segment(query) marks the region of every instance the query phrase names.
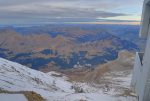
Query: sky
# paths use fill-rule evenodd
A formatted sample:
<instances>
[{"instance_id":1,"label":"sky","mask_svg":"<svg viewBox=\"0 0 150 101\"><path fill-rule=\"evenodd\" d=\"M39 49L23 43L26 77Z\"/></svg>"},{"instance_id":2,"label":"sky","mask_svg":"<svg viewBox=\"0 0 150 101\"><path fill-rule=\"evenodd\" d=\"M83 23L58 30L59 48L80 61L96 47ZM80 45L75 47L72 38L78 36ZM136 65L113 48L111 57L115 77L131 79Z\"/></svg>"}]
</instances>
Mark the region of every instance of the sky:
<instances>
[{"instance_id":1,"label":"sky","mask_svg":"<svg viewBox=\"0 0 150 101\"><path fill-rule=\"evenodd\" d=\"M41 24L62 23L71 23L90 24L139 24L141 17L142 10L143 0L0 0L0 25L24 24Z\"/></svg>"}]
</instances>

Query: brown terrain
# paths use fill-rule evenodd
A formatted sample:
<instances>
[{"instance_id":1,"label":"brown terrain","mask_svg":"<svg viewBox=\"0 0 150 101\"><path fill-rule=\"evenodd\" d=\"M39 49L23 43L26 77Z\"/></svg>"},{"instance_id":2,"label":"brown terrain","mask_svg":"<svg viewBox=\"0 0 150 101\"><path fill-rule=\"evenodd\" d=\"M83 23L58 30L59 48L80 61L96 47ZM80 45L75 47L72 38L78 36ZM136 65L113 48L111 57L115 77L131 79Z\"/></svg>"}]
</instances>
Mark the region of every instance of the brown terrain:
<instances>
[{"instance_id":1,"label":"brown terrain","mask_svg":"<svg viewBox=\"0 0 150 101\"><path fill-rule=\"evenodd\" d=\"M135 54L128 51L122 51L119 53L119 57L115 60L109 62L102 65L97 66L97 68L93 69L94 70L88 69L88 70L83 68L75 69L64 71L62 72L69 76L71 81L89 82L89 83L93 82L94 83L104 83L101 81L105 81L103 80L106 74L108 73L108 74L112 72L126 72L125 74L127 73L128 74L130 73L133 67L134 62L134 58ZM112 75L115 76L115 74ZM108 79L107 82L109 81Z\"/></svg>"},{"instance_id":2,"label":"brown terrain","mask_svg":"<svg viewBox=\"0 0 150 101\"><path fill-rule=\"evenodd\" d=\"M123 40L118 37L111 34L105 30L103 32L103 29L92 30L76 27L63 27L59 29L51 29L47 32L46 32L42 30L46 30L45 26L44 28L32 33L31 33L29 29L26 34L17 31L17 30L9 28L0 30L0 54L2 57L7 59L30 67L34 69L41 70L45 72L48 72L52 70L65 69L71 68L75 67L78 63L84 66L89 65L93 68L98 67L99 64L102 64L112 60L116 59L118 55L118 52L125 49L130 51L134 51L138 49L138 47L133 43L129 41ZM79 69L83 70L83 67ZM54 32L54 37L53 35Z\"/></svg>"},{"instance_id":3,"label":"brown terrain","mask_svg":"<svg viewBox=\"0 0 150 101\"><path fill-rule=\"evenodd\" d=\"M37 52L41 51L45 49L50 49L58 52L60 54L58 55L67 56L65 57L70 56L71 53L75 51L77 52L82 51L87 51L87 58L93 55L102 54L104 53L103 49L108 47L109 48L113 48L112 41L110 40L102 40L96 41L94 42L77 44L75 43L73 38L69 37L65 37L61 35L59 35L55 37L54 38L50 36L51 35L45 33L39 34L22 35L18 33L13 30L9 29L1 31L0 32L0 42L1 48L8 49L13 52L16 53L27 53L34 52L35 54L34 53L33 57L40 57L44 58L54 57L54 55L46 55L38 53L36 55L36 51ZM69 29L68 33L70 32L72 37L76 37L80 35L81 36L85 34L86 32L81 30L74 32L75 31L74 29L71 33L71 29Z\"/></svg>"}]
</instances>

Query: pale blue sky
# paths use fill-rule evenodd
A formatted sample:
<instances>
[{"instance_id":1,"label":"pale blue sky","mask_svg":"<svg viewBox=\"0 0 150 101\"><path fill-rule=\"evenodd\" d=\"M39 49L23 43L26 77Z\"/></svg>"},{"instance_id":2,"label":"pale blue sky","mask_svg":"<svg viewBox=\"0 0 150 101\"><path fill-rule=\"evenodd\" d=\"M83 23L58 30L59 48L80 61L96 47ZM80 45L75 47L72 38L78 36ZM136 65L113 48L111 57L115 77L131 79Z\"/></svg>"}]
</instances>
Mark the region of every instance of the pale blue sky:
<instances>
[{"instance_id":1,"label":"pale blue sky","mask_svg":"<svg viewBox=\"0 0 150 101\"><path fill-rule=\"evenodd\" d=\"M0 20L1 24L45 24L43 23L49 24L47 23L69 22L74 23L72 22L78 23L76 22L84 23L88 23L109 22L117 22L115 23L122 22L133 22L140 21L140 18L142 10L142 6L143 0L0 0Z\"/></svg>"}]
</instances>

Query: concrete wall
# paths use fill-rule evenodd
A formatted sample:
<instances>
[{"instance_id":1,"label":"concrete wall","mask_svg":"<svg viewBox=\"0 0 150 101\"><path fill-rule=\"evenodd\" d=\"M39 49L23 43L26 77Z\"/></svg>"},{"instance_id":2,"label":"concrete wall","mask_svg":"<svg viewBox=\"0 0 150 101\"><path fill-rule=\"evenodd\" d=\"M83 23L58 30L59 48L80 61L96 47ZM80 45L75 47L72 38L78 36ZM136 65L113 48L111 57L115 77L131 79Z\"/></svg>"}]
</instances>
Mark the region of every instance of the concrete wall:
<instances>
[{"instance_id":1,"label":"concrete wall","mask_svg":"<svg viewBox=\"0 0 150 101\"><path fill-rule=\"evenodd\" d=\"M149 5L150 0L145 0L143 4L143 8L142 12L141 23L140 36L146 38L148 34L148 31L150 19L150 3Z\"/></svg>"},{"instance_id":2,"label":"concrete wall","mask_svg":"<svg viewBox=\"0 0 150 101\"><path fill-rule=\"evenodd\" d=\"M131 85L132 90L136 93L139 98L139 101L150 101L150 30L149 30L147 38L147 42L143 58L143 60L142 59L141 61L142 57L141 58L139 54L137 51L136 55L134 67L133 74L132 78ZM141 62L143 61L143 63Z\"/></svg>"},{"instance_id":3,"label":"concrete wall","mask_svg":"<svg viewBox=\"0 0 150 101\"><path fill-rule=\"evenodd\" d=\"M145 50L143 58L143 64L142 66L140 58L138 54L136 54L135 64L134 66L133 75L132 79L131 86L133 90L134 91L135 91L139 98L139 101L150 101L150 0L145 0L144 3L143 7L143 11L141 25L141 29L140 34L142 37L146 37L147 39L146 47Z\"/></svg>"},{"instance_id":4,"label":"concrete wall","mask_svg":"<svg viewBox=\"0 0 150 101\"><path fill-rule=\"evenodd\" d=\"M143 59L143 69L140 80L141 84L140 82L140 90L141 88L140 95L140 100L138 101L150 101L150 25L149 27L148 36L147 37L147 41L146 45L145 52Z\"/></svg>"},{"instance_id":5,"label":"concrete wall","mask_svg":"<svg viewBox=\"0 0 150 101\"><path fill-rule=\"evenodd\" d=\"M142 70L142 66L141 62L138 51L136 54L135 60L134 67L132 74L133 74L131 83L131 87L134 92L138 95L140 94L140 89L139 88L140 84L139 80L140 82L139 78L140 80Z\"/></svg>"}]
</instances>

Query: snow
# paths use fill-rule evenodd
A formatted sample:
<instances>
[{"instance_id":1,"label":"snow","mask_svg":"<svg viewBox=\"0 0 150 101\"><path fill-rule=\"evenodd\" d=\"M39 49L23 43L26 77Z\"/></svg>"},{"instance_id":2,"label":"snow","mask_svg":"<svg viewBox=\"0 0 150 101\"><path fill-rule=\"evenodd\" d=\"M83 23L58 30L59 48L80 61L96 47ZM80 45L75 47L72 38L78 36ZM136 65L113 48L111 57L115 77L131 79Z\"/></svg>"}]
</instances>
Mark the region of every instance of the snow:
<instances>
[{"instance_id":1,"label":"snow","mask_svg":"<svg viewBox=\"0 0 150 101\"><path fill-rule=\"evenodd\" d=\"M66 81L66 78L60 78L54 77L49 74L46 74L39 71L33 70L29 68L13 62L0 58L0 88L5 90L14 91L34 91L42 95L44 98L49 99L51 98L49 96L52 94L50 93L58 92L62 93L63 92L67 93L72 93L75 91L70 89L72 85L71 83ZM57 94L56 96L58 96Z\"/></svg>"},{"instance_id":2,"label":"snow","mask_svg":"<svg viewBox=\"0 0 150 101\"><path fill-rule=\"evenodd\" d=\"M0 100L3 101L27 101L26 97L22 94L0 94Z\"/></svg>"},{"instance_id":3,"label":"snow","mask_svg":"<svg viewBox=\"0 0 150 101\"><path fill-rule=\"evenodd\" d=\"M114 73L110 73L106 75L106 79L107 77L109 81L110 79L114 84L110 87L111 89L109 92L105 93L103 89L95 87L86 83L72 82L67 81L68 79L65 75L58 77L53 75L53 74L57 75L61 75L61 74L56 72L44 73L39 71L33 70L29 68L13 62L0 58L0 89L11 91L33 91L39 94L45 99L48 101L78 101L82 100L91 101L133 101L133 98L135 101L135 98L129 97L122 97L124 96L117 97L114 95L120 93L120 91L118 92L116 92L116 84L125 88L129 88L130 85L129 84L131 80L131 75L124 75L124 72L119 72L118 75L122 75L114 78L110 75ZM84 93L75 93L75 90L70 88L72 88L72 86L77 86L83 89L84 91ZM19 101L23 101L25 100L21 100Z\"/></svg>"}]
</instances>

